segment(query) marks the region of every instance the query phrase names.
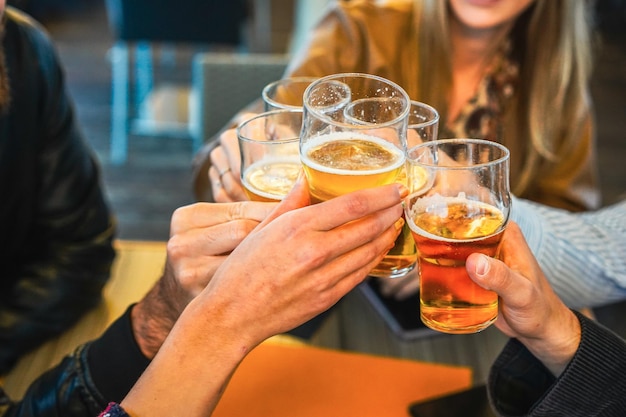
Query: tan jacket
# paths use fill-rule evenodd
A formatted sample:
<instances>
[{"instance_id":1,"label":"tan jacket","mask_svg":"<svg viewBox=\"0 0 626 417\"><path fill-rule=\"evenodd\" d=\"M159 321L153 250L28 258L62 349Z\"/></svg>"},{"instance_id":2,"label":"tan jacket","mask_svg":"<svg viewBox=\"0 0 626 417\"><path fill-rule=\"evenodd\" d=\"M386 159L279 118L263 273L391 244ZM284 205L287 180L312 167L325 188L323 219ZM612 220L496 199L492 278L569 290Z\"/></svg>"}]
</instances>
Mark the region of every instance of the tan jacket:
<instances>
[{"instance_id":1,"label":"tan jacket","mask_svg":"<svg viewBox=\"0 0 626 417\"><path fill-rule=\"evenodd\" d=\"M412 99L418 100L416 69L419 65L417 48L411 46L416 42L412 22L412 2L394 2L383 5L370 1L353 0L349 2L338 2L320 21L309 36L307 44L295 56L284 76L323 76L336 73L358 72L374 74L392 80L404 88ZM576 147L567 155L561 155L557 163L546 163L529 187L519 196L549 205L576 211L597 208L600 201L600 194L597 185L595 143L591 115L589 115ZM521 164L522 153L519 145L508 143L504 137L502 141L511 151L511 183L515 184L516 170Z\"/></svg>"},{"instance_id":2,"label":"tan jacket","mask_svg":"<svg viewBox=\"0 0 626 417\"><path fill-rule=\"evenodd\" d=\"M288 69L286 76L322 76L334 73L353 72L364 72L378 75L394 81L403 87L412 99L418 100L415 71L419 64L417 48L411 46L416 42L412 24L412 2L397 2L380 6L370 1L342 2L327 13L315 28L309 38L309 42L295 57ZM601 199L597 185L595 142L591 115L588 114L585 126L574 149L567 155L560 155L557 163L546 163L541 172L520 197L569 210L581 210L597 208ZM511 182L515 185L515 167L520 166L521 150L519 145L508 143L505 137L501 140L511 151Z\"/></svg>"}]
</instances>

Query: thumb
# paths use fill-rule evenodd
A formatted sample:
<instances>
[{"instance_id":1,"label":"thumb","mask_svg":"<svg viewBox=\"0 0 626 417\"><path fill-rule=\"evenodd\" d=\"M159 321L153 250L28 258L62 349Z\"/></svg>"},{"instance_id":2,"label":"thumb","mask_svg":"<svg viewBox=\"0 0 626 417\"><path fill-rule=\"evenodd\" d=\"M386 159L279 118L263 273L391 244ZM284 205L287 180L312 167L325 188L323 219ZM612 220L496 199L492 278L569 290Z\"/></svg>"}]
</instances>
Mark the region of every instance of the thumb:
<instances>
[{"instance_id":1,"label":"thumb","mask_svg":"<svg viewBox=\"0 0 626 417\"><path fill-rule=\"evenodd\" d=\"M483 288L499 293L510 285L510 275L512 272L505 264L498 260L480 253L473 253L466 259L466 269L471 279Z\"/></svg>"},{"instance_id":2,"label":"thumb","mask_svg":"<svg viewBox=\"0 0 626 417\"><path fill-rule=\"evenodd\" d=\"M271 222L282 214L292 210L310 205L310 198L307 179L302 170L301 170L298 179L289 193L276 207L261 224L261 227Z\"/></svg>"},{"instance_id":3,"label":"thumb","mask_svg":"<svg viewBox=\"0 0 626 417\"><path fill-rule=\"evenodd\" d=\"M505 263L499 260L483 254L475 253L467 257L466 268L470 278L480 286L488 290L496 292L502 300L503 303L512 307L517 307L522 306L529 295L532 285L525 277L509 268Z\"/></svg>"}]
</instances>

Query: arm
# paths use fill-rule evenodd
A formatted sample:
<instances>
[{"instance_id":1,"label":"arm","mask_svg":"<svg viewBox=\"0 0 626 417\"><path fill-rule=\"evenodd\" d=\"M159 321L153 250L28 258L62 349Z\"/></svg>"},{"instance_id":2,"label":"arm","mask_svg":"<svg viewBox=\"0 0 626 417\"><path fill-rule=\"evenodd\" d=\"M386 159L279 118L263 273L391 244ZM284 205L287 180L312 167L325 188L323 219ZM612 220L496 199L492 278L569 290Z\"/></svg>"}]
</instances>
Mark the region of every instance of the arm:
<instances>
[{"instance_id":1,"label":"arm","mask_svg":"<svg viewBox=\"0 0 626 417\"><path fill-rule=\"evenodd\" d=\"M308 207L308 192L305 181L301 181L281 204L275 213L242 242L216 273L209 286L188 306L152 363L121 405L131 416L150 415L156 410L167 415L207 416L212 412L236 367L251 349L268 337L292 329L330 307L362 280L392 246L399 231L396 224L401 215L401 191L394 185L358 192Z\"/></svg>"},{"instance_id":2,"label":"arm","mask_svg":"<svg viewBox=\"0 0 626 417\"><path fill-rule=\"evenodd\" d=\"M496 325L506 335L515 339L509 343L493 367L489 381L490 397L495 408L504 415L596 415L601 411L623 409L626 402L623 396L612 390L616 386L621 391L626 383L623 374L626 363L626 344L615 335L570 310L553 291L529 249L519 228L512 221L507 227L502 243L500 256L501 261L478 254L473 254L468 258L466 267L471 278L484 288L497 292L500 297L500 310ZM586 390L594 390L594 401L590 401ZM544 414L538 410L553 410ZM611 358L607 363L605 355Z\"/></svg>"},{"instance_id":3,"label":"arm","mask_svg":"<svg viewBox=\"0 0 626 417\"><path fill-rule=\"evenodd\" d=\"M5 397L8 407L2 417L70 417L97 416L110 399L122 399L150 362L141 352L131 333L130 308L110 326L100 338L77 348L72 354L67 356L60 363L33 382L20 401L12 402ZM106 378L102 380L103 372L106 372Z\"/></svg>"},{"instance_id":4,"label":"arm","mask_svg":"<svg viewBox=\"0 0 626 417\"><path fill-rule=\"evenodd\" d=\"M15 80L15 94L33 94L13 100L10 115L13 125L27 124L17 132L27 132L27 136L20 138L34 156L27 157L35 163L22 167L31 171L24 176L35 176L24 191L29 194L20 200L20 219L24 221L19 252L12 260L12 267L3 271L3 282L16 284L6 288L0 308L0 372L8 370L20 355L66 329L84 313L99 303L102 289L108 279L114 255L112 244L114 233L114 220L105 199L101 184L98 164L79 132L69 98L65 90L62 71L52 46L44 35L25 23L23 28L18 28L33 38L26 41L27 35L14 42L21 42L27 58L33 58L27 63L12 61L23 80ZM15 157L19 161L27 159L19 153ZM37 115L38 120L31 119L28 115Z\"/></svg>"},{"instance_id":5,"label":"arm","mask_svg":"<svg viewBox=\"0 0 626 417\"><path fill-rule=\"evenodd\" d=\"M167 248L167 259L163 276L140 302L130 308L96 340L80 347L57 366L36 380L21 401L12 403L3 417L52 416L66 417L95 416L104 409L109 401L121 401L142 373L161 346L177 318L188 302L200 293L227 256L267 215L274 208L274 204L245 202L232 204L195 204L177 209L172 217L170 237Z\"/></svg>"},{"instance_id":6,"label":"arm","mask_svg":"<svg viewBox=\"0 0 626 417\"><path fill-rule=\"evenodd\" d=\"M548 207L521 199L513 199L512 219L518 223L532 251L553 288L562 300L571 308L598 306L626 298L626 200L594 212L574 213Z\"/></svg>"},{"instance_id":7,"label":"arm","mask_svg":"<svg viewBox=\"0 0 626 417\"><path fill-rule=\"evenodd\" d=\"M623 377L626 371L626 344L623 339L604 327L580 314L576 313L581 329L581 340L575 354L558 378L548 371L539 359L533 356L519 341L514 339L510 341L494 363L489 378L490 395L497 410L505 415L523 415L534 416L561 415L586 417L601 415L621 415L626 407L626 401L623 394L626 389L626 379Z\"/></svg>"}]
</instances>

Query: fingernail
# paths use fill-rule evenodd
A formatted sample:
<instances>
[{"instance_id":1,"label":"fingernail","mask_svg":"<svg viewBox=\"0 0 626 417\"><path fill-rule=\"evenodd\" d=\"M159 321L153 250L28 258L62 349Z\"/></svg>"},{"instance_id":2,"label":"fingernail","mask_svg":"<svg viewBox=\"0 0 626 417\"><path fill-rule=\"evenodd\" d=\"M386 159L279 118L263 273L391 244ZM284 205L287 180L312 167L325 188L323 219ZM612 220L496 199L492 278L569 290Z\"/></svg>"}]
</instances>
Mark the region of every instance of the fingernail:
<instances>
[{"instance_id":1,"label":"fingernail","mask_svg":"<svg viewBox=\"0 0 626 417\"><path fill-rule=\"evenodd\" d=\"M487 256L481 254L478 258L476 262L475 269L475 271L478 276L482 276L486 275L489 271L490 267L489 260Z\"/></svg>"},{"instance_id":2,"label":"fingernail","mask_svg":"<svg viewBox=\"0 0 626 417\"><path fill-rule=\"evenodd\" d=\"M401 230L403 227L405 223L405 222L404 218L400 217L395 223L394 225L396 229L397 230Z\"/></svg>"},{"instance_id":3,"label":"fingernail","mask_svg":"<svg viewBox=\"0 0 626 417\"><path fill-rule=\"evenodd\" d=\"M407 187L403 184L399 183L396 183L397 188L398 186L398 191L400 195L401 199L402 198L406 197L409 193L409 191Z\"/></svg>"}]
</instances>

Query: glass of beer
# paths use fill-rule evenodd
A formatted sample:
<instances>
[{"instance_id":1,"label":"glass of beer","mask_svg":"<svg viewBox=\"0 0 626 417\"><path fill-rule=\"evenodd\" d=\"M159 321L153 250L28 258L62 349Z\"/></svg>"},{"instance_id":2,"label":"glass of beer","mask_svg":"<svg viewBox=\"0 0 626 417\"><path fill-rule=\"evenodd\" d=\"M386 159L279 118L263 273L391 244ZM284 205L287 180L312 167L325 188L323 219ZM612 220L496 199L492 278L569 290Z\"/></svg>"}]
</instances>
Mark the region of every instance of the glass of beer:
<instances>
[{"instance_id":1,"label":"glass of beer","mask_svg":"<svg viewBox=\"0 0 626 417\"><path fill-rule=\"evenodd\" d=\"M304 93L303 123L300 138L300 156L308 182L312 202L321 202L356 190L388 184L398 181L404 169L406 146L407 124L410 101L405 91L396 84L383 78L367 74L351 73L330 75L312 82ZM390 253L369 275L380 277L397 277L404 276L415 267L416 255L413 242L406 243L405 238L410 237L410 232L407 228L407 233L401 233L396 245L400 251ZM400 253L404 248L408 252Z\"/></svg>"},{"instance_id":2,"label":"glass of beer","mask_svg":"<svg viewBox=\"0 0 626 417\"><path fill-rule=\"evenodd\" d=\"M249 199L255 201L280 201L289 193L296 181L302 168L299 156L299 137L302 121L302 109L298 110L277 110L259 114L241 123L237 129L237 133L241 156L241 180L245 191Z\"/></svg>"},{"instance_id":3,"label":"glass of beer","mask_svg":"<svg viewBox=\"0 0 626 417\"><path fill-rule=\"evenodd\" d=\"M500 241L508 220L510 207L509 176L509 150L496 142L476 139L448 139L425 142L407 150L407 170L409 194L405 202L405 216L410 227L417 247L420 278L420 316L424 324L437 331L460 334L477 332L484 329L496 320L498 311L498 297L496 293L482 288L474 283L467 274L465 264L467 258L471 253L479 252L493 257L497 256Z\"/></svg>"},{"instance_id":4,"label":"glass of beer","mask_svg":"<svg viewBox=\"0 0 626 417\"><path fill-rule=\"evenodd\" d=\"M408 123L407 144L408 148L411 148L423 142L437 139L438 135L439 115L436 109L425 103L413 100L411 100Z\"/></svg>"},{"instance_id":5,"label":"glass of beer","mask_svg":"<svg viewBox=\"0 0 626 417\"><path fill-rule=\"evenodd\" d=\"M423 142L437 139L438 132L439 116L438 112L430 105L418 101L412 100L410 103L407 131L407 147L411 147ZM408 263L410 259L416 259L417 253L416 248L409 225L405 222L401 234L396 241L395 245L388 253L384 260L378 265L377 269L373 271L373 275L380 276L377 272L379 268L383 271L394 267L404 269L406 274L413 269L415 265L415 260L409 267ZM406 172L406 168L401 172L397 181L407 184Z\"/></svg>"},{"instance_id":6,"label":"glass of beer","mask_svg":"<svg viewBox=\"0 0 626 417\"><path fill-rule=\"evenodd\" d=\"M281 109L302 109L303 105L303 98L304 92L309 85L319 78L313 77L292 77L278 80L266 85L262 91L262 97L266 111Z\"/></svg>"}]
</instances>

